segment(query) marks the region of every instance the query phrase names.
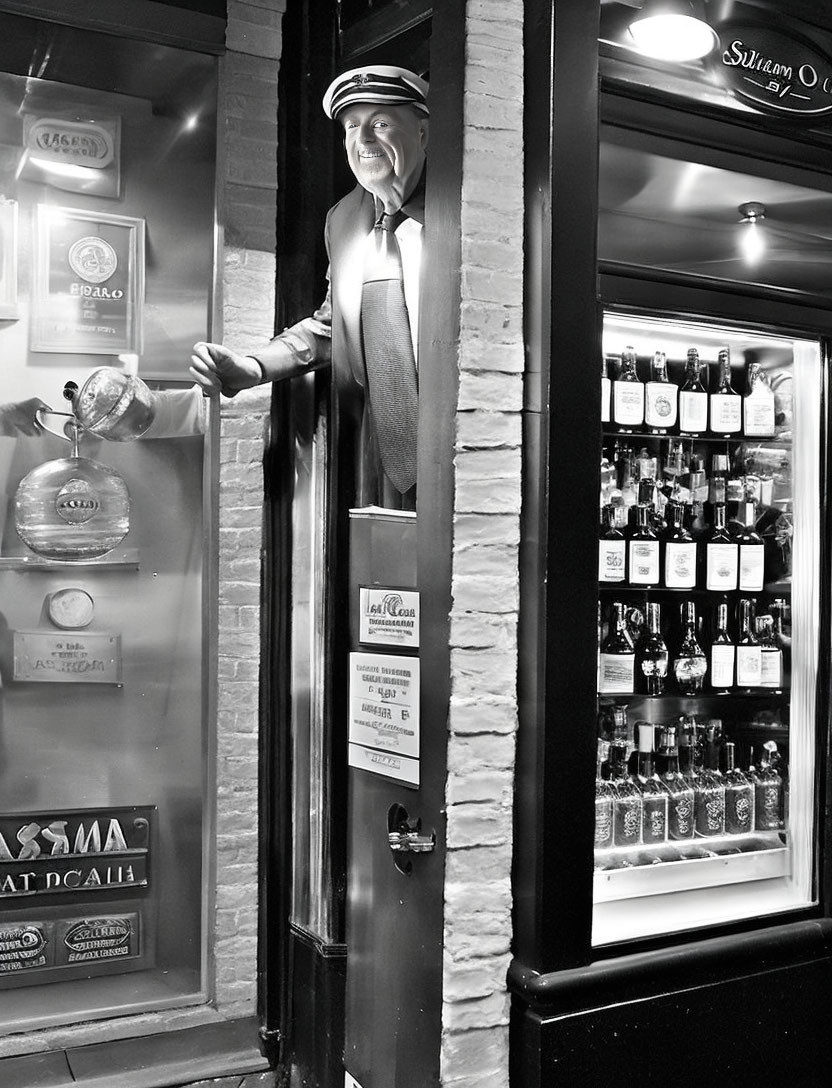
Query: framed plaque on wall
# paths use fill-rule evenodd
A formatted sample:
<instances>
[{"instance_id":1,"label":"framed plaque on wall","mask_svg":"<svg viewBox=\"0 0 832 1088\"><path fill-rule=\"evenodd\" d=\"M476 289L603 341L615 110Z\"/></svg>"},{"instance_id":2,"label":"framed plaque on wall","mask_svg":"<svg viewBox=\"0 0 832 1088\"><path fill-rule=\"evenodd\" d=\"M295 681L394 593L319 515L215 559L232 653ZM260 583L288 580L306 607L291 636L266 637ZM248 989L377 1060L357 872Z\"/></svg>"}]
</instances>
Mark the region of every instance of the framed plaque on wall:
<instances>
[{"instance_id":1,"label":"framed plaque on wall","mask_svg":"<svg viewBox=\"0 0 832 1088\"><path fill-rule=\"evenodd\" d=\"M117 355L125 353L140 354L142 349L142 308L144 296L145 254L145 220L41 204L37 208L30 350L38 352Z\"/></svg>"}]
</instances>

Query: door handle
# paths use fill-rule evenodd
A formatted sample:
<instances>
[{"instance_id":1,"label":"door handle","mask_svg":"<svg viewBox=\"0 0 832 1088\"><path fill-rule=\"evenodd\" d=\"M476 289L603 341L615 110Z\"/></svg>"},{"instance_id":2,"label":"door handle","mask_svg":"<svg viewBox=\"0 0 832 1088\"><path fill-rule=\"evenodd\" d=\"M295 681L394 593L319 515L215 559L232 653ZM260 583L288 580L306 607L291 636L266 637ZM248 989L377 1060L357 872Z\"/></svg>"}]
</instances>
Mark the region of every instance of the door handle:
<instances>
[{"instance_id":1,"label":"door handle","mask_svg":"<svg viewBox=\"0 0 832 1088\"><path fill-rule=\"evenodd\" d=\"M436 837L434 830L428 834L422 833L422 825L421 818L410 818L404 807L395 803L388 812L388 843L393 853L426 853L431 852L435 849Z\"/></svg>"}]
</instances>

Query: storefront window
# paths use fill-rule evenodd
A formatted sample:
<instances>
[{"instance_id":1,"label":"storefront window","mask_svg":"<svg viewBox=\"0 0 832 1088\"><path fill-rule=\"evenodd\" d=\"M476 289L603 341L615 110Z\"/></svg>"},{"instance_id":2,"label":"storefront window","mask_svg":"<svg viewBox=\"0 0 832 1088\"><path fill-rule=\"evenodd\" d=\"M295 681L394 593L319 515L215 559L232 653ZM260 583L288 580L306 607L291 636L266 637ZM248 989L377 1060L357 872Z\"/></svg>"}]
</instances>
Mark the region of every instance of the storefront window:
<instances>
[{"instance_id":1,"label":"storefront window","mask_svg":"<svg viewBox=\"0 0 832 1088\"><path fill-rule=\"evenodd\" d=\"M211 819L204 665L208 611L204 606L208 522L202 510L208 418L200 397L192 395L186 367L192 342L207 336L213 287L216 58L4 15L0 24L0 340L4 387L0 404L0 746L0 1032L194 1002L206 998L206 868L204 851Z\"/></svg>"}]
</instances>

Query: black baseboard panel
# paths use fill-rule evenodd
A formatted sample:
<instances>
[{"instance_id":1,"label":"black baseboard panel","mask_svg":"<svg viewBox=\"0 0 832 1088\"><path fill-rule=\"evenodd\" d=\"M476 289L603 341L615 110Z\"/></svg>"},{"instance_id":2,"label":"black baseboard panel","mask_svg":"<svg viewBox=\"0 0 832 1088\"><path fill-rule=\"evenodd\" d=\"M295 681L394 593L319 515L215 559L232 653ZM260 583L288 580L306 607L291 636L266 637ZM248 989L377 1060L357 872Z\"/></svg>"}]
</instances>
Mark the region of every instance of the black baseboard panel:
<instances>
[{"instance_id":1,"label":"black baseboard panel","mask_svg":"<svg viewBox=\"0 0 832 1088\"><path fill-rule=\"evenodd\" d=\"M344 1088L344 1026L346 959L346 946L342 944L329 945L294 927L291 932L291 1031L286 1055L290 1085L305 1088Z\"/></svg>"}]
</instances>

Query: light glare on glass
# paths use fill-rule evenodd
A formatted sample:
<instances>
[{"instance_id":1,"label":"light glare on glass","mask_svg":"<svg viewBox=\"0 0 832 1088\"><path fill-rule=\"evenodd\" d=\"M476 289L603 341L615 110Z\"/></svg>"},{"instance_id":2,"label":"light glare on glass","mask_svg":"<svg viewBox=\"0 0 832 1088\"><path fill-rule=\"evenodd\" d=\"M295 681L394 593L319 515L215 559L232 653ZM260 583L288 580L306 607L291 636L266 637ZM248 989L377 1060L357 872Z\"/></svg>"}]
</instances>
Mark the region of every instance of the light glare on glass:
<instances>
[{"instance_id":1,"label":"light glare on glass","mask_svg":"<svg viewBox=\"0 0 832 1088\"><path fill-rule=\"evenodd\" d=\"M702 58L710 52L717 43L717 35L709 25L691 16L668 13L637 19L630 24L629 32L639 52L647 56L668 61L688 61Z\"/></svg>"}]
</instances>

